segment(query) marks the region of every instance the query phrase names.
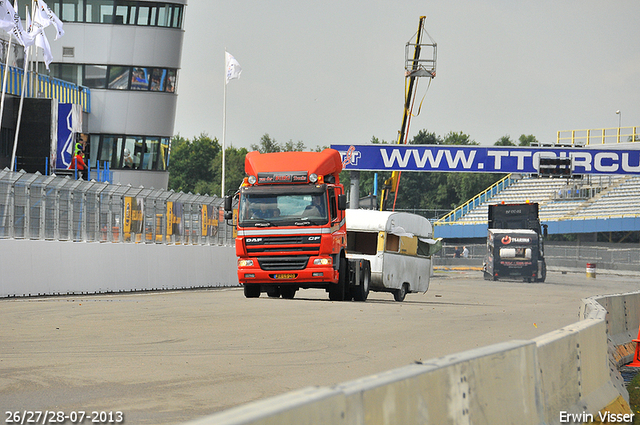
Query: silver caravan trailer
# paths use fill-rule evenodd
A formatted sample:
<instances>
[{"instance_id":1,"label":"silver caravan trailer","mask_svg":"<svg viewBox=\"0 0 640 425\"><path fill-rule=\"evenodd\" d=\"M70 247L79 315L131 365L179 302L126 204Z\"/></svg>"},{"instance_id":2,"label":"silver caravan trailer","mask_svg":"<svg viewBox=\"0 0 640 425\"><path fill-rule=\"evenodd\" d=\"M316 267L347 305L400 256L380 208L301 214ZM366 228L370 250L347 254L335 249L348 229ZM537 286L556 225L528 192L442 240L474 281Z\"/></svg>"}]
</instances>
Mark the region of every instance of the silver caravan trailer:
<instances>
[{"instance_id":1,"label":"silver caravan trailer","mask_svg":"<svg viewBox=\"0 0 640 425\"><path fill-rule=\"evenodd\" d=\"M396 301L403 301L407 293L427 291L432 270L431 255L441 249L442 244L441 239L433 240L433 226L425 217L409 213L353 209L347 209L346 214L347 240L347 257L367 259L371 263L370 291L392 292Z\"/></svg>"}]
</instances>

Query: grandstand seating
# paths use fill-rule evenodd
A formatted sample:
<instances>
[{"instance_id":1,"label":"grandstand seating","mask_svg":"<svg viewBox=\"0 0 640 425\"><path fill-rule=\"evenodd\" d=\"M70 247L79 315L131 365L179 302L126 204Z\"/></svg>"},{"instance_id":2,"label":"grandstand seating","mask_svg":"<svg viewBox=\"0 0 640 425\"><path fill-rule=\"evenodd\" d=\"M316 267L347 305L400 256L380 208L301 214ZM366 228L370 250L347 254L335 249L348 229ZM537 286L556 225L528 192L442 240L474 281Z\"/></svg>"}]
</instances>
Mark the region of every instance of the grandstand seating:
<instances>
[{"instance_id":1,"label":"grandstand seating","mask_svg":"<svg viewBox=\"0 0 640 425\"><path fill-rule=\"evenodd\" d=\"M606 177L583 180L526 177L516 181L509 186L476 207L472 209L451 224L487 223L488 204L535 202L539 204L541 221L553 221L558 220L640 216L640 176L606 176Z\"/></svg>"}]
</instances>

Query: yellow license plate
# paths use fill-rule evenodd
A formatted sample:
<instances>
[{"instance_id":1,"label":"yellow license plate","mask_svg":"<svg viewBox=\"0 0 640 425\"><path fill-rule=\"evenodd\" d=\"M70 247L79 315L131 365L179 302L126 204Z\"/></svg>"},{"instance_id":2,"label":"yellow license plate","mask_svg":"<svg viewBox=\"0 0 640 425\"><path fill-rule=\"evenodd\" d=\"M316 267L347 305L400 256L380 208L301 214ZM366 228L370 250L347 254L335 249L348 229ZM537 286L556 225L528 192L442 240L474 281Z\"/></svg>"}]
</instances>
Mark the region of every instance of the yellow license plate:
<instances>
[{"instance_id":1,"label":"yellow license plate","mask_svg":"<svg viewBox=\"0 0 640 425\"><path fill-rule=\"evenodd\" d=\"M295 274L291 273L282 273L280 274L275 274L275 279L293 279L297 276Z\"/></svg>"}]
</instances>

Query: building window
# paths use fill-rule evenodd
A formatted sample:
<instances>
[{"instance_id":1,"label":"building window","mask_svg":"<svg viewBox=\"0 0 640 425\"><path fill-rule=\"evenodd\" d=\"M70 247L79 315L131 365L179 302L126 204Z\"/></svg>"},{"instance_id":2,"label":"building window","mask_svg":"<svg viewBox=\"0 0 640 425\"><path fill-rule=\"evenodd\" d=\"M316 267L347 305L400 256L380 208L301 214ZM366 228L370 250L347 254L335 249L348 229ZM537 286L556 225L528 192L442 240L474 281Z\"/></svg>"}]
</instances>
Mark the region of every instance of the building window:
<instances>
[{"instance_id":1,"label":"building window","mask_svg":"<svg viewBox=\"0 0 640 425\"><path fill-rule=\"evenodd\" d=\"M86 86L90 88L95 88L102 89L106 88L107 74L107 65L84 65L84 77L82 85Z\"/></svg>"},{"instance_id":2,"label":"building window","mask_svg":"<svg viewBox=\"0 0 640 425\"><path fill-rule=\"evenodd\" d=\"M140 168L147 170L152 170L157 169L157 163L159 151L159 137L147 137L145 145L145 151L143 155L142 167Z\"/></svg>"},{"instance_id":3,"label":"building window","mask_svg":"<svg viewBox=\"0 0 640 425\"><path fill-rule=\"evenodd\" d=\"M84 22L84 7L83 0L62 0L62 4L61 13L59 10L59 4L55 1L53 8L55 13L59 16L61 20L69 22Z\"/></svg>"},{"instance_id":4,"label":"building window","mask_svg":"<svg viewBox=\"0 0 640 425\"><path fill-rule=\"evenodd\" d=\"M164 82L165 84L167 70L159 68L153 68L151 77L151 81L150 90L153 91L164 91Z\"/></svg>"},{"instance_id":5,"label":"building window","mask_svg":"<svg viewBox=\"0 0 640 425\"><path fill-rule=\"evenodd\" d=\"M114 14L114 4L113 0L85 0L86 6L86 22L91 23L104 23L111 24L115 23Z\"/></svg>"},{"instance_id":6,"label":"building window","mask_svg":"<svg viewBox=\"0 0 640 425\"><path fill-rule=\"evenodd\" d=\"M93 64L79 64L51 63L49 72L45 68L44 63L40 62L38 72L65 81L95 89L134 90L175 93L177 70L173 69L144 67L112 66ZM0 49L6 48L6 44L0 44Z\"/></svg>"},{"instance_id":7,"label":"building window","mask_svg":"<svg viewBox=\"0 0 640 425\"><path fill-rule=\"evenodd\" d=\"M168 92L173 93L175 92L175 88L176 80L177 70L173 69L169 69L168 71L167 69L167 77L165 87L165 91Z\"/></svg>"},{"instance_id":8,"label":"building window","mask_svg":"<svg viewBox=\"0 0 640 425\"><path fill-rule=\"evenodd\" d=\"M178 29L182 27L184 5L160 2L143 2L131 0L50 0L48 4L60 19L65 22L79 22L113 24L169 27ZM31 8L31 0L18 0L19 12L24 11L27 4Z\"/></svg>"},{"instance_id":9,"label":"building window","mask_svg":"<svg viewBox=\"0 0 640 425\"><path fill-rule=\"evenodd\" d=\"M121 90L125 90L129 88L129 80L130 68L121 66L109 66L109 73L108 88L111 89Z\"/></svg>"},{"instance_id":10,"label":"building window","mask_svg":"<svg viewBox=\"0 0 640 425\"><path fill-rule=\"evenodd\" d=\"M158 17L157 26L163 27L167 27L171 21L171 9L170 5L166 4L167 5L159 5L158 8Z\"/></svg>"},{"instance_id":11,"label":"building window","mask_svg":"<svg viewBox=\"0 0 640 425\"><path fill-rule=\"evenodd\" d=\"M168 155L170 143L170 138L166 137L147 136L91 135L92 144L98 142L93 139L100 137L100 144L97 153L97 160L102 163L106 161L110 162L110 169L156 170L166 171L167 167ZM95 160L92 158L92 166Z\"/></svg>"},{"instance_id":12,"label":"building window","mask_svg":"<svg viewBox=\"0 0 640 425\"><path fill-rule=\"evenodd\" d=\"M149 90L149 81L150 77L149 73L148 68L138 67L133 67L131 78L131 90Z\"/></svg>"}]
</instances>

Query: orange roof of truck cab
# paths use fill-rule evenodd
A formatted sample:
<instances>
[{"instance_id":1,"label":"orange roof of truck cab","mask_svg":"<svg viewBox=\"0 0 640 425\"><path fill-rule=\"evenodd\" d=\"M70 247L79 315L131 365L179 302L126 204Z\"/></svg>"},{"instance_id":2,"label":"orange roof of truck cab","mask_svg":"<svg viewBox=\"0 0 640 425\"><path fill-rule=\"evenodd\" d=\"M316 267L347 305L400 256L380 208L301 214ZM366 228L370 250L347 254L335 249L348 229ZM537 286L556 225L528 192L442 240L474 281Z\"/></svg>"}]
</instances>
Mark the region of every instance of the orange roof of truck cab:
<instances>
[{"instance_id":1,"label":"orange roof of truck cab","mask_svg":"<svg viewBox=\"0 0 640 425\"><path fill-rule=\"evenodd\" d=\"M284 152L268 153L262 154L256 150L248 153L245 158L245 172L249 175L257 175L258 173L273 172L288 172L305 171L310 174L314 173L319 176L334 175L338 184L339 179L339 174L342 169L341 157L338 151L333 149L326 149L321 152Z\"/></svg>"}]
</instances>

